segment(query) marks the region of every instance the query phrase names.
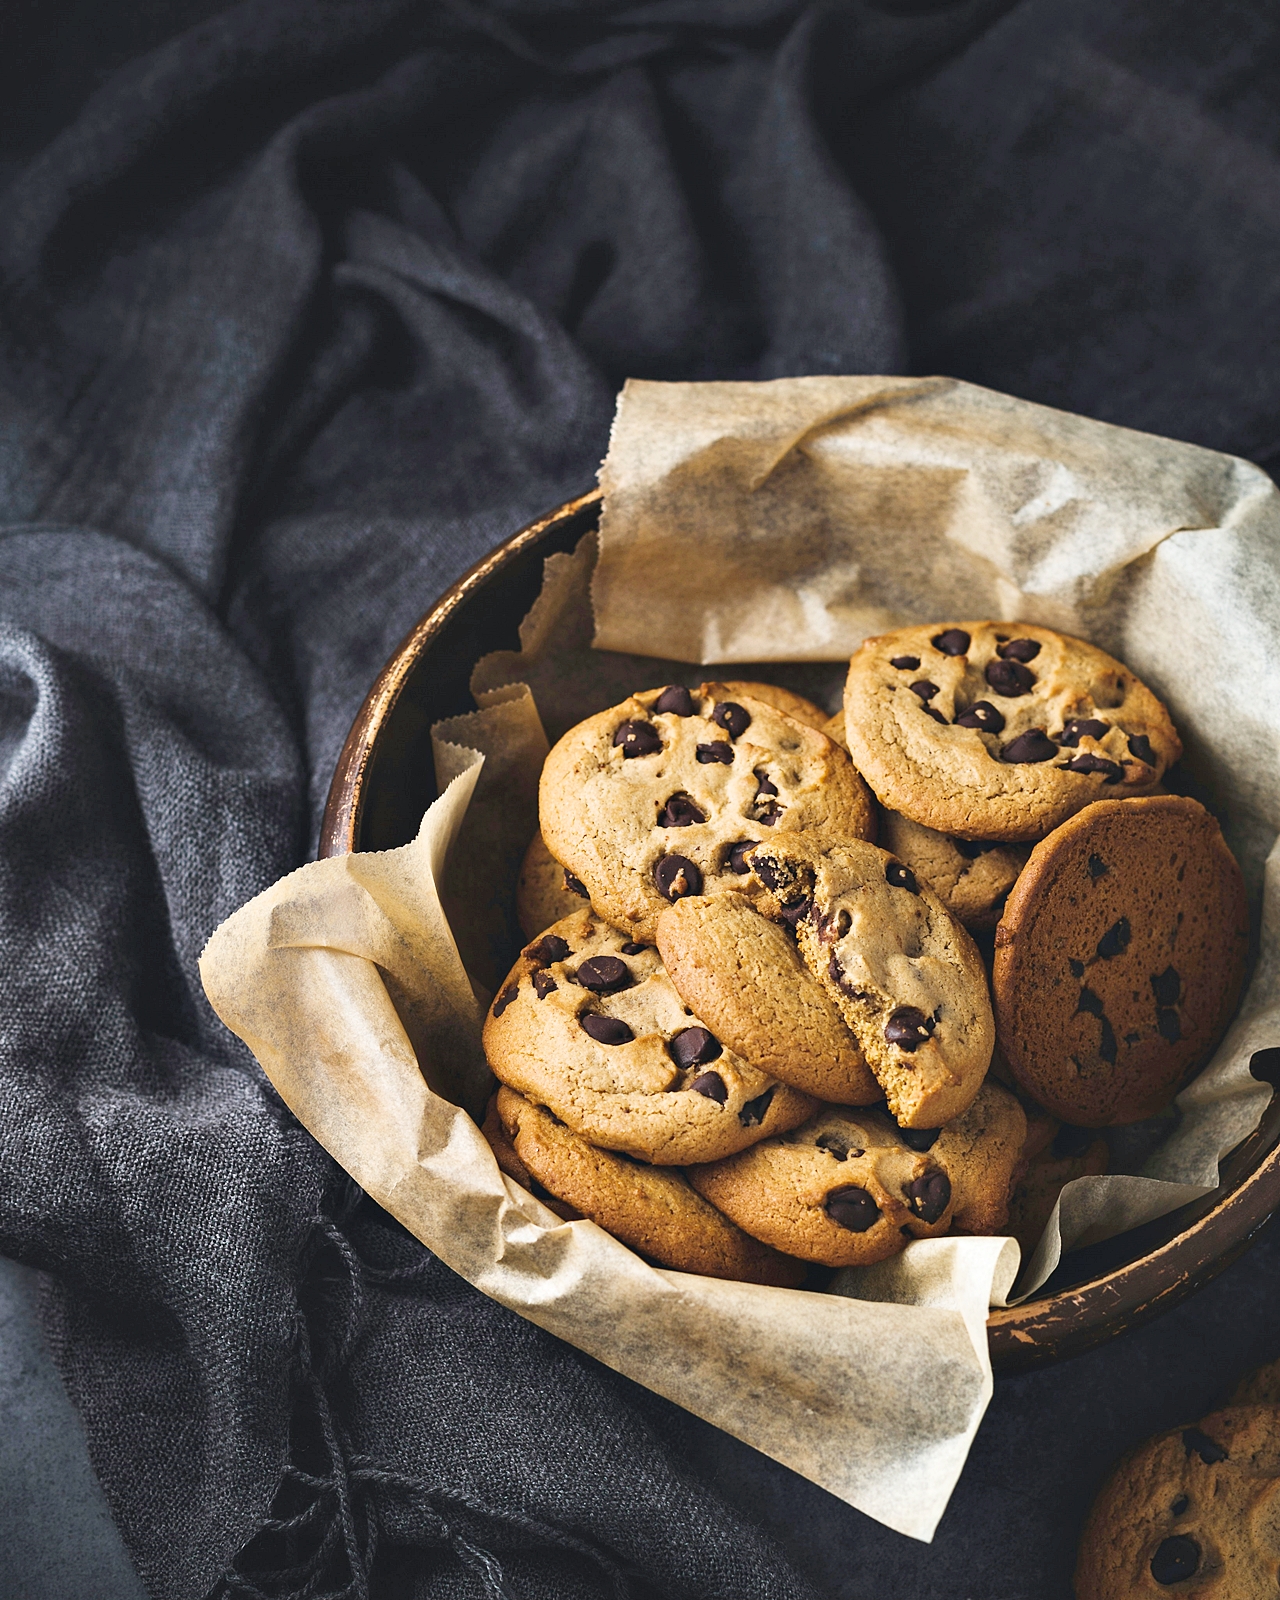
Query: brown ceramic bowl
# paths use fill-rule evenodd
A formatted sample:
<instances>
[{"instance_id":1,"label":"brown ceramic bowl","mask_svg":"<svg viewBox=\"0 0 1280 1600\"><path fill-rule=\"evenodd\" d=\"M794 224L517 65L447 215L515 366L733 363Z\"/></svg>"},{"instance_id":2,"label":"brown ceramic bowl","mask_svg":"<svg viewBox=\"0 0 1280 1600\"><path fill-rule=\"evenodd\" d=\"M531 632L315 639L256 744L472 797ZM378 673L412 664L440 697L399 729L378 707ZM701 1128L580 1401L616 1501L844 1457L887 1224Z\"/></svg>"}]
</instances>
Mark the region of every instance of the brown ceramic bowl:
<instances>
[{"instance_id":1,"label":"brown ceramic bowl","mask_svg":"<svg viewBox=\"0 0 1280 1600\"><path fill-rule=\"evenodd\" d=\"M356 718L339 759L324 814L320 847L321 856L395 847L413 838L423 811L436 794L429 730L433 722L474 708L468 686L472 665L487 651L518 648L518 627L541 587L543 559L554 552L568 552L596 524L600 495L594 490L523 529L486 557L435 603L387 663ZM1037 1296L1016 1308L992 1312L988 1323L993 1361L1000 1371L1018 1370L1080 1353L1169 1308L1220 1272L1244 1250L1280 1200L1280 1099L1277 1095L1258 1129L1221 1163L1222 1184L1212 1195L1120 1237L1070 1254ZM1273 1082L1280 1077L1280 1048L1254 1056L1254 1073Z\"/></svg>"}]
</instances>

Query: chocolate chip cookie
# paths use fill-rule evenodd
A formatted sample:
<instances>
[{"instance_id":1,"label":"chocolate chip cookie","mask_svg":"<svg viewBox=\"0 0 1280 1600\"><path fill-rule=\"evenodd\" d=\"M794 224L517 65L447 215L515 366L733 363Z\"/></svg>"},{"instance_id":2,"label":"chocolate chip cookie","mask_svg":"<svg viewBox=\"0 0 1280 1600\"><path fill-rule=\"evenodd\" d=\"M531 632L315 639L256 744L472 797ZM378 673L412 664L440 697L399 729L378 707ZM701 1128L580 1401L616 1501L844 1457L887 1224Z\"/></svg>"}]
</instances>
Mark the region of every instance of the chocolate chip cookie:
<instances>
[{"instance_id":1,"label":"chocolate chip cookie","mask_svg":"<svg viewBox=\"0 0 1280 1600\"><path fill-rule=\"evenodd\" d=\"M852 658L844 695L849 754L883 805L944 834L971 840L1035 841L1095 799L1150 793L1181 752L1180 742L1164 706L1127 667L1091 645L1033 624L973 622L904 628L866 641Z\"/></svg>"},{"instance_id":2,"label":"chocolate chip cookie","mask_svg":"<svg viewBox=\"0 0 1280 1600\"><path fill-rule=\"evenodd\" d=\"M958 1116L972 1103L987 1072L994 1043L994 1028L984 965L970 935L901 860L861 840L842 841L794 835L763 842L749 853L750 876L762 912L794 928L800 955L839 1012L900 1126L934 1128Z\"/></svg>"},{"instance_id":3,"label":"chocolate chip cookie","mask_svg":"<svg viewBox=\"0 0 1280 1600\"><path fill-rule=\"evenodd\" d=\"M900 1252L911 1238L944 1234L951 1224L954 1202L951 1179L932 1152L911 1149L891 1120L881 1112L823 1105L802 1127L768 1140L724 1161L687 1169L688 1181L713 1205L753 1236L794 1257L835 1267L871 1264Z\"/></svg>"},{"instance_id":4,"label":"chocolate chip cookie","mask_svg":"<svg viewBox=\"0 0 1280 1600\"><path fill-rule=\"evenodd\" d=\"M717 686L730 698L741 701L745 696L771 706L794 720L819 731L824 731L829 719L827 713L810 700L781 686L755 681L731 680Z\"/></svg>"},{"instance_id":5,"label":"chocolate chip cookie","mask_svg":"<svg viewBox=\"0 0 1280 1600\"><path fill-rule=\"evenodd\" d=\"M783 1287L797 1287L807 1274L805 1264L775 1251L743 1232L693 1190L678 1169L647 1166L626 1156L595 1148L546 1111L505 1086L498 1091L493 1103L497 1119L510 1148L536 1183L646 1258L679 1271Z\"/></svg>"},{"instance_id":6,"label":"chocolate chip cookie","mask_svg":"<svg viewBox=\"0 0 1280 1600\"><path fill-rule=\"evenodd\" d=\"M1243 881L1215 819L1193 799L1168 795L1125 801L1099 801L1086 808L1036 846L1005 907L995 938L993 989L1001 1050L1021 1088L1065 1121L1090 1128L1132 1122L1159 1112L1207 1060L1235 1010L1244 976L1249 934Z\"/></svg>"},{"instance_id":7,"label":"chocolate chip cookie","mask_svg":"<svg viewBox=\"0 0 1280 1600\"><path fill-rule=\"evenodd\" d=\"M813 1108L809 1097L757 1070L728 1049L681 1001L652 945L639 944L586 909L558 923L527 947L492 1004L482 1035L485 1052L496 1078L549 1110L589 1142L663 1166L715 1159L804 1121Z\"/></svg>"},{"instance_id":8,"label":"chocolate chip cookie","mask_svg":"<svg viewBox=\"0 0 1280 1600\"><path fill-rule=\"evenodd\" d=\"M971 932L985 932L995 927L1006 898L1029 855L1031 846L959 839L920 824L896 812L886 810L881 813L878 842L909 867L934 892L952 914Z\"/></svg>"},{"instance_id":9,"label":"chocolate chip cookie","mask_svg":"<svg viewBox=\"0 0 1280 1600\"><path fill-rule=\"evenodd\" d=\"M1220 1597L1224 1600L1272 1600L1280 1584L1280 1413L1269 1405L1228 1408L1203 1419L1197 1426L1170 1430L1145 1442L1119 1463L1096 1500L1081 1536L1075 1578L1076 1600L1129 1600L1173 1594Z\"/></svg>"},{"instance_id":10,"label":"chocolate chip cookie","mask_svg":"<svg viewBox=\"0 0 1280 1600\"><path fill-rule=\"evenodd\" d=\"M545 763L539 789L542 834L553 856L586 887L596 912L640 940L651 941L658 914L675 900L741 887L743 852L762 837L821 829L857 839L874 833L874 815L869 794L844 751L817 731L748 696L735 699L723 685L709 683L694 691L678 686L644 692L576 726L555 745Z\"/></svg>"},{"instance_id":11,"label":"chocolate chip cookie","mask_svg":"<svg viewBox=\"0 0 1280 1600\"><path fill-rule=\"evenodd\" d=\"M930 1143L930 1130L902 1130L900 1136L913 1150L928 1151L950 1180L953 1200L952 1232L974 1235L993 1235L1006 1231L1015 1174L1021 1165L1027 1136L1027 1118L1015 1095L990 1080L984 1082L970 1108L937 1130Z\"/></svg>"},{"instance_id":12,"label":"chocolate chip cookie","mask_svg":"<svg viewBox=\"0 0 1280 1600\"><path fill-rule=\"evenodd\" d=\"M554 859L539 832L534 837L525 853L517 883L516 896L517 921L525 938L531 940L558 921L584 908L589 899L586 889Z\"/></svg>"}]
</instances>

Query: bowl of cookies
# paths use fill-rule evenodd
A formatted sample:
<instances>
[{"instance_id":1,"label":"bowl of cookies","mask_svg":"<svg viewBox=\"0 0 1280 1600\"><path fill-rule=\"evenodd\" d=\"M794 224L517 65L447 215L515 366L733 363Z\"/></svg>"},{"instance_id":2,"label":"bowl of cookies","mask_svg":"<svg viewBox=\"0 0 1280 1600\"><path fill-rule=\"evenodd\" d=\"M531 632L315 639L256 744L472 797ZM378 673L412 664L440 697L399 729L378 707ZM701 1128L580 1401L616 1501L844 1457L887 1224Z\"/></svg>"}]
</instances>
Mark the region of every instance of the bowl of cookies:
<instances>
[{"instance_id":1,"label":"bowl of cookies","mask_svg":"<svg viewBox=\"0 0 1280 1600\"><path fill-rule=\"evenodd\" d=\"M987 1319L991 1361L1006 1371L1078 1353L1171 1305L1229 1264L1280 1201L1280 1117L1268 1103L1225 1154L1218 1101L1250 1097L1237 1079L1184 1105L1235 1016L1252 954L1245 880L1213 812L1179 764L1185 731L1131 666L1094 644L1042 623L941 616L872 633L844 662L742 663L713 672L625 652L565 649L534 685L550 743L536 776L535 825L505 862L482 1048L495 1084L483 1128L501 1170L562 1218L589 1218L646 1260L674 1271L819 1292L928 1238L1012 1235L1023 1248L1022 1294ZM551 575L577 561L588 585L602 496L593 490L512 536L435 604L389 662L353 725L335 774L322 826L322 858L404 846L442 786L432 730L471 713L484 662L499 695L546 633ZM1186 1169L1152 1160L1178 1130L1218 1141L1217 1184L1186 1182ZM1253 1078L1265 1078L1274 1052L1253 1053Z\"/></svg>"}]
</instances>

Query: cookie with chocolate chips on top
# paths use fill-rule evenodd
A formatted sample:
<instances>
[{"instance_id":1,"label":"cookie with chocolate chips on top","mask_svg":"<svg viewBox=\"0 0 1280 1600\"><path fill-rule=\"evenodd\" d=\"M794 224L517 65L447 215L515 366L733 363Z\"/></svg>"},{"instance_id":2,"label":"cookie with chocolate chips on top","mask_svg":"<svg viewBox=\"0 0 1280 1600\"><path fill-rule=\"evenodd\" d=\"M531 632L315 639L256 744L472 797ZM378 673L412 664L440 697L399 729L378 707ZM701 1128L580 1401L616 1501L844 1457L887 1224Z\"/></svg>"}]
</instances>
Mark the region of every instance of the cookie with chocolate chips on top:
<instances>
[{"instance_id":1,"label":"cookie with chocolate chips on top","mask_svg":"<svg viewBox=\"0 0 1280 1600\"><path fill-rule=\"evenodd\" d=\"M829 719L827 713L810 700L781 686L755 681L729 680L718 686L729 698L740 701L745 697L759 701L807 726L823 732Z\"/></svg>"},{"instance_id":2,"label":"cookie with chocolate chips on top","mask_svg":"<svg viewBox=\"0 0 1280 1600\"><path fill-rule=\"evenodd\" d=\"M1100 801L1085 809L1036 846L1005 907L996 935L992 985L1001 1050L1022 1089L1068 1123L1089 1128L1129 1123L1158 1113L1208 1059L1236 1008L1244 976L1250 934L1242 876L1214 818L1193 799L1166 795L1127 801Z\"/></svg>"},{"instance_id":3,"label":"cookie with chocolate chips on top","mask_svg":"<svg viewBox=\"0 0 1280 1600\"><path fill-rule=\"evenodd\" d=\"M677 1168L648 1166L624 1155L594 1147L545 1110L505 1086L495 1095L484 1129L493 1144L496 1135L528 1174L524 1182L544 1190L566 1214L585 1216L631 1248L661 1265L689 1273L783 1287L798 1287L807 1273L804 1263L781 1254L747 1234L701 1197Z\"/></svg>"},{"instance_id":4,"label":"cookie with chocolate chips on top","mask_svg":"<svg viewBox=\"0 0 1280 1600\"><path fill-rule=\"evenodd\" d=\"M809 1097L759 1071L732 1052L682 1003L653 946L639 943L586 909L556 924L525 950L492 1004L482 1035L486 1056L497 1079L548 1109L587 1141L661 1166L713 1160L805 1120L814 1105Z\"/></svg>"},{"instance_id":5,"label":"cookie with chocolate chips on top","mask_svg":"<svg viewBox=\"0 0 1280 1600\"><path fill-rule=\"evenodd\" d=\"M1033 624L970 622L905 628L865 641L851 660L845 691L845 734L852 759L884 806L941 833L968 840L1035 842L1093 800L1150 793L1180 754L1180 742L1164 705L1128 668L1093 645Z\"/></svg>"},{"instance_id":6,"label":"cookie with chocolate chips on top","mask_svg":"<svg viewBox=\"0 0 1280 1600\"><path fill-rule=\"evenodd\" d=\"M541 830L552 855L586 887L596 912L637 939L651 941L657 916L676 899L741 888L743 852L761 838L825 828L853 838L872 836L876 822L869 794L846 754L820 732L749 696L734 697L723 684L708 683L695 690L673 686L640 694L572 728L549 753L540 781Z\"/></svg>"},{"instance_id":7,"label":"cookie with chocolate chips on top","mask_svg":"<svg viewBox=\"0 0 1280 1600\"><path fill-rule=\"evenodd\" d=\"M988 932L996 926L1003 904L1030 853L1030 846L957 839L916 822L896 812L885 810L881 814L878 842L908 866L942 901L951 912L970 932Z\"/></svg>"}]
</instances>

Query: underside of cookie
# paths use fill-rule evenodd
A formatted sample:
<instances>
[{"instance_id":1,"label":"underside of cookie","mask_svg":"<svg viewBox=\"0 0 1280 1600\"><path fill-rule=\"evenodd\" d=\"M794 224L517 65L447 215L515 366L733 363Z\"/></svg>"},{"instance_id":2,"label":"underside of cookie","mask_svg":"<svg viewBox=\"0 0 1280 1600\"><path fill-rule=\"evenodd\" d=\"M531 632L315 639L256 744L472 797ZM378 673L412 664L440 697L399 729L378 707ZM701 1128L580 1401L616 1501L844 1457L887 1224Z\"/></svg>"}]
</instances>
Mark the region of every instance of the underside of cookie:
<instances>
[{"instance_id":1,"label":"underside of cookie","mask_svg":"<svg viewBox=\"0 0 1280 1600\"><path fill-rule=\"evenodd\" d=\"M1035 841L1095 799L1150 793L1181 752L1179 738L1162 703L1126 666L1090 644L1034 624L970 622L906 628L865 641L852 658L844 695L848 751L883 805L933 829L968 840Z\"/></svg>"},{"instance_id":2,"label":"underside of cookie","mask_svg":"<svg viewBox=\"0 0 1280 1600\"><path fill-rule=\"evenodd\" d=\"M885 851L859 840L775 839L757 847L749 857L755 882L764 889L761 908L795 927L799 954L836 1007L886 1097L891 1115L903 1128L937 1127L960 1115L975 1099L990 1062L995 1036L985 970L972 938L904 864Z\"/></svg>"},{"instance_id":3,"label":"underside of cookie","mask_svg":"<svg viewBox=\"0 0 1280 1600\"><path fill-rule=\"evenodd\" d=\"M811 1098L757 1070L726 1047L681 1001L653 946L640 944L586 910L557 924L526 948L494 1000L482 1034L485 1052L496 1078L548 1109L591 1143L664 1166L716 1159L804 1120L812 1110Z\"/></svg>"},{"instance_id":4,"label":"underside of cookie","mask_svg":"<svg viewBox=\"0 0 1280 1600\"><path fill-rule=\"evenodd\" d=\"M590 1219L623 1243L662 1266L702 1275L784 1287L797 1287L805 1277L805 1264L779 1253L744 1232L697 1193L678 1169L647 1166L620 1154L595 1148L546 1111L505 1086L495 1097L496 1118L513 1152L536 1183L575 1213Z\"/></svg>"}]
</instances>

